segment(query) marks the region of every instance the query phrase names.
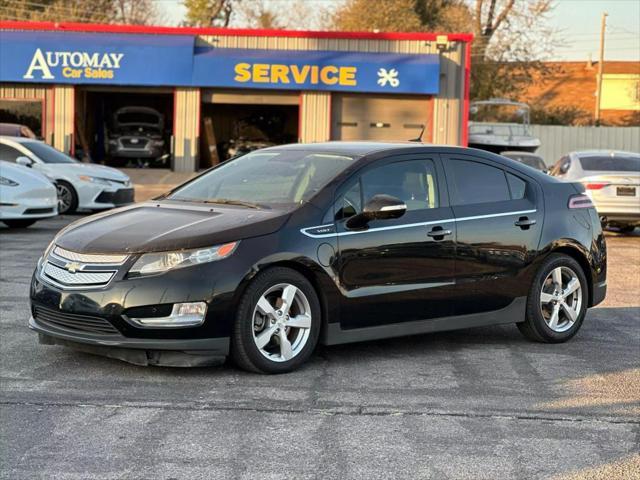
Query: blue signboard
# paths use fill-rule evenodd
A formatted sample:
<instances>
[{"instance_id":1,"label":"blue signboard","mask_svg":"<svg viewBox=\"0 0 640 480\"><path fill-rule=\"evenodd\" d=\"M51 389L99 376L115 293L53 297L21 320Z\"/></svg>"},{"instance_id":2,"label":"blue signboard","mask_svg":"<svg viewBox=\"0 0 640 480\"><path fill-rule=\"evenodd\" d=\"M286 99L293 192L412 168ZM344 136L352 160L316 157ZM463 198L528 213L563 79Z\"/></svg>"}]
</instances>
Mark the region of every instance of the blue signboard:
<instances>
[{"instance_id":1,"label":"blue signboard","mask_svg":"<svg viewBox=\"0 0 640 480\"><path fill-rule=\"evenodd\" d=\"M0 35L0 82L19 82L87 84L177 86L190 85L193 59L194 36L130 35L44 32L2 31Z\"/></svg>"},{"instance_id":2,"label":"blue signboard","mask_svg":"<svg viewBox=\"0 0 640 480\"><path fill-rule=\"evenodd\" d=\"M11 82L159 86L175 86L364 92L410 94L437 94L439 90L439 55L346 52L336 51L269 50L195 47L195 37L183 35L154 35L51 32L0 31L0 82Z\"/></svg>"},{"instance_id":3,"label":"blue signboard","mask_svg":"<svg viewBox=\"0 0 640 480\"><path fill-rule=\"evenodd\" d=\"M234 49L228 48L196 48L193 69L193 85L200 86L242 88L339 91L418 94L437 94L439 90L439 55L422 55L333 51L267 50Z\"/></svg>"}]
</instances>

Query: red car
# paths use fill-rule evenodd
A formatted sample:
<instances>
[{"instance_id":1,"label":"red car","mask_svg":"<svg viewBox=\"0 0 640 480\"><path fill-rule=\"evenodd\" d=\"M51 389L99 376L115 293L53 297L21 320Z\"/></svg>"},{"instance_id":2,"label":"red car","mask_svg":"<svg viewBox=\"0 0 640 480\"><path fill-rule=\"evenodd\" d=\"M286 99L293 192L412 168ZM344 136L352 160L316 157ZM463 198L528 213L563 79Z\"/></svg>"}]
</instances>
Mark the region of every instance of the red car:
<instances>
[{"instance_id":1,"label":"red car","mask_svg":"<svg viewBox=\"0 0 640 480\"><path fill-rule=\"evenodd\" d=\"M0 136L24 137L29 138L35 139L37 138L33 131L28 127L23 125L10 123L0 123Z\"/></svg>"}]
</instances>

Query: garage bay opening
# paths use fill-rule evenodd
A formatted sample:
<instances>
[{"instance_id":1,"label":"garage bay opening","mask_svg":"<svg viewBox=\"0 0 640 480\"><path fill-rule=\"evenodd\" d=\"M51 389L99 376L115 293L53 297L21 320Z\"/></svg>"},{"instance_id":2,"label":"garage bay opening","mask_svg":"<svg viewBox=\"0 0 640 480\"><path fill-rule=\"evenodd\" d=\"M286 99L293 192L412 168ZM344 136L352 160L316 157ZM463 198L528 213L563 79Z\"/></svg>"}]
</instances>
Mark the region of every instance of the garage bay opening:
<instances>
[{"instance_id":1,"label":"garage bay opening","mask_svg":"<svg viewBox=\"0 0 640 480\"><path fill-rule=\"evenodd\" d=\"M299 116L299 92L259 92L204 91L202 97L201 133L200 137L201 167L205 168L232 157L244 154L257 149L275 145L298 142L299 134L298 130Z\"/></svg>"}]
</instances>

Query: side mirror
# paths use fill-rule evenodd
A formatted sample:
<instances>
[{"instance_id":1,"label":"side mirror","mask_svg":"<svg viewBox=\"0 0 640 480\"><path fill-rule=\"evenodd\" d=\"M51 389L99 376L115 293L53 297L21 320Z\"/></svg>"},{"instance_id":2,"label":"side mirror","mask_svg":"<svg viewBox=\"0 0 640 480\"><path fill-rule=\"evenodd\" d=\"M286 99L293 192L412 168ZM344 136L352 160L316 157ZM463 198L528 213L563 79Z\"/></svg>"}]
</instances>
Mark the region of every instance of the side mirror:
<instances>
[{"instance_id":1,"label":"side mirror","mask_svg":"<svg viewBox=\"0 0 640 480\"><path fill-rule=\"evenodd\" d=\"M362 212L352 217L347 220L346 227L350 229L360 229L365 228L370 221L375 220L392 219L401 217L406 212L407 208L406 204L398 198L384 194L377 194L372 197L365 205Z\"/></svg>"},{"instance_id":2,"label":"side mirror","mask_svg":"<svg viewBox=\"0 0 640 480\"><path fill-rule=\"evenodd\" d=\"M32 167L33 163L33 161L29 158L25 156L21 156L16 158L16 164L17 164L28 167Z\"/></svg>"}]
</instances>

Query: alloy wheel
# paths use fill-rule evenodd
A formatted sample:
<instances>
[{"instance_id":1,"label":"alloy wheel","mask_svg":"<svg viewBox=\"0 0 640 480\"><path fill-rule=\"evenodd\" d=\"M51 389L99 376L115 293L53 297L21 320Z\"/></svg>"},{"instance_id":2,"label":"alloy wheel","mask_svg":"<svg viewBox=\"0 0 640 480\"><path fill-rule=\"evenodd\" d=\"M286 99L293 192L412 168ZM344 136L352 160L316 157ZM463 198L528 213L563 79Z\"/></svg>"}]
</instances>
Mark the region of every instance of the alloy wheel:
<instances>
[{"instance_id":1,"label":"alloy wheel","mask_svg":"<svg viewBox=\"0 0 640 480\"><path fill-rule=\"evenodd\" d=\"M63 213L67 212L70 208L72 204L73 200L73 195L70 189L66 185L62 184L58 184L56 185L58 204L58 209L59 213Z\"/></svg>"},{"instance_id":2,"label":"alloy wheel","mask_svg":"<svg viewBox=\"0 0 640 480\"><path fill-rule=\"evenodd\" d=\"M289 283L282 283L270 287L259 299L253 313L253 339L261 354L270 360L276 362L283 362L291 360L303 350L310 336L312 321L311 309L308 299L301 289Z\"/></svg>"},{"instance_id":3,"label":"alloy wheel","mask_svg":"<svg viewBox=\"0 0 640 480\"><path fill-rule=\"evenodd\" d=\"M582 293L582 288L577 274L571 268L564 266L554 268L548 275L543 282L540 297L540 307L545 322L550 329L558 333L564 332L570 329L578 319L581 310L583 298Z\"/></svg>"}]
</instances>

